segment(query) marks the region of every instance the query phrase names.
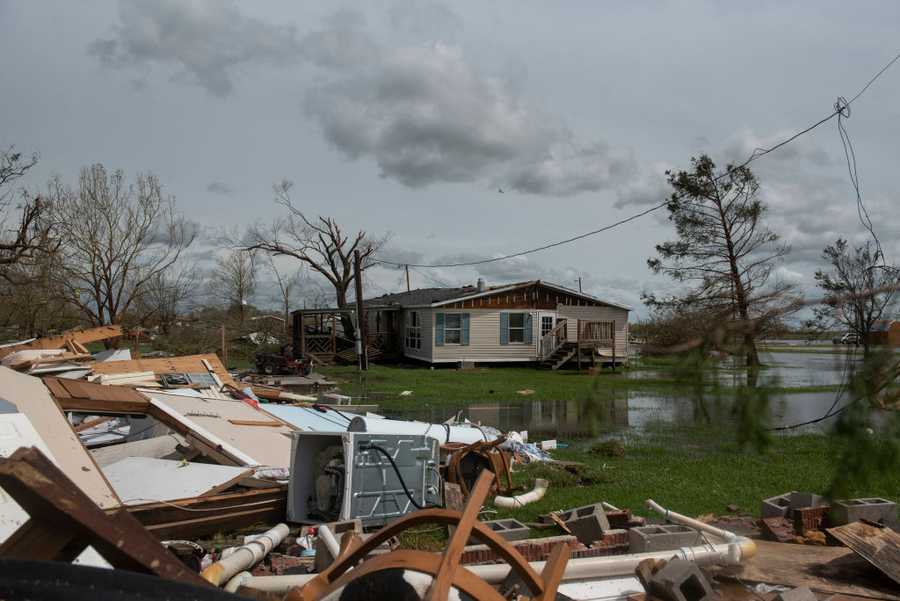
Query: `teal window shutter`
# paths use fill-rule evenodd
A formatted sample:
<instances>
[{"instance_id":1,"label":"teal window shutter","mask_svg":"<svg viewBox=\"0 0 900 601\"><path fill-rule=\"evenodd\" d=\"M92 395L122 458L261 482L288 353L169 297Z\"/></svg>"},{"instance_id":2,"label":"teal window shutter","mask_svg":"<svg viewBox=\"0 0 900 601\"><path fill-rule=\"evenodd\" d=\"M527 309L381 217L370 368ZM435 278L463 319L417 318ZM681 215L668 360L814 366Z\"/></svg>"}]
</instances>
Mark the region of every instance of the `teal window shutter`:
<instances>
[{"instance_id":1,"label":"teal window shutter","mask_svg":"<svg viewBox=\"0 0 900 601\"><path fill-rule=\"evenodd\" d=\"M500 344L505 345L509 344L509 317L508 313L503 313L503 311L500 315Z\"/></svg>"},{"instance_id":2,"label":"teal window shutter","mask_svg":"<svg viewBox=\"0 0 900 601\"><path fill-rule=\"evenodd\" d=\"M466 313L462 313L460 317L461 339L461 345L469 345L470 332L469 328L470 320L470 314Z\"/></svg>"},{"instance_id":3,"label":"teal window shutter","mask_svg":"<svg viewBox=\"0 0 900 601\"><path fill-rule=\"evenodd\" d=\"M435 316L436 323L435 332L435 346L444 346L444 335L445 313L436 313Z\"/></svg>"},{"instance_id":4,"label":"teal window shutter","mask_svg":"<svg viewBox=\"0 0 900 601\"><path fill-rule=\"evenodd\" d=\"M526 313L524 319L524 344L532 344L533 340L533 322L531 313Z\"/></svg>"}]
</instances>

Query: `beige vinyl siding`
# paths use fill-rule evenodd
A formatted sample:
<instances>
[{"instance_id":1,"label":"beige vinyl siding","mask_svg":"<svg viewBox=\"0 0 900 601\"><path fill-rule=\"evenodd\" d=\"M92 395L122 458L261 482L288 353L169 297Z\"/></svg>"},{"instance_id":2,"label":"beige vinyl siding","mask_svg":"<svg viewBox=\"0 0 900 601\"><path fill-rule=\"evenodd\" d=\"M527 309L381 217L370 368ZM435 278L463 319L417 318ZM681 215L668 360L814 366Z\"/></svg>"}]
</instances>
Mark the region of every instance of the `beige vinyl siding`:
<instances>
[{"instance_id":1,"label":"beige vinyl siding","mask_svg":"<svg viewBox=\"0 0 900 601\"><path fill-rule=\"evenodd\" d=\"M437 308L432 310L429 323L430 331L429 341L433 349L432 361L439 362L472 361L477 362L527 361L535 361L537 354L537 344L539 336L537 312L533 310L506 310L488 309L442 310ZM433 346L434 314L439 312L449 313L469 313L469 345L446 344L442 346ZM515 343L500 345L500 312L515 313L530 313L532 317L532 344ZM423 336L423 346L425 341Z\"/></svg>"},{"instance_id":2,"label":"beige vinyl siding","mask_svg":"<svg viewBox=\"0 0 900 601\"><path fill-rule=\"evenodd\" d=\"M404 355L408 357L430 362L432 361L432 356L434 323L433 310L428 308L421 309L404 309L401 316L402 322L402 340ZM421 349L413 349L406 347L405 335L406 331L407 316L410 311L417 311L419 315L421 338Z\"/></svg>"},{"instance_id":3,"label":"beige vinyl siding","mask_svg":"<svg viewBox=\"0 0 900 601\"><path fill-rule=\"evenodd\" d=\"M575 320L606 321L615 321L616 357L626 357L627 351L628 319L628 311L619 308L607 306L583 306L559 305L557 309L558 317L567 319L567 338L574 341L576 335Z\"/></svg>"}]
</instances>

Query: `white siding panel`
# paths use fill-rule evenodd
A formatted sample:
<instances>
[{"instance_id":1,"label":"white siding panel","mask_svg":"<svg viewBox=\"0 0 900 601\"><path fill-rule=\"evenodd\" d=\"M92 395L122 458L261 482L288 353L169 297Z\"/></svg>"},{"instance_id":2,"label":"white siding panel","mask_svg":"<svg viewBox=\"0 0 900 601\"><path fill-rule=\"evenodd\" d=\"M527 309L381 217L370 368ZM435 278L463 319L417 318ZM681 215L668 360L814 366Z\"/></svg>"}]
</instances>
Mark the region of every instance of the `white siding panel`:
<instances>
[{"instance_id":1,"label":"white siding panel","mask_svg":"<svg viewBox=\"0 0 900 601\"><path fill-rule=\"evenodd\" d=\"M532 314L532 325L534 329L531 344L500 344L500 309L469 309L457 310L432 311L429 322L430 330L434 329L434 312L453 313L468 313L470 317L470 345L454 345L433 346L433 335L428 337L433 349L433 361L438 362L472 361L479 362L508 361L532 361L536 359L537 351L539 321L537 317L537 312L533 310L516 311L512 310L504 312L524 312ZM425 341L423 336L423 347Z\"/></svg>"},{"instance_id":2,"label":"white siding panel","mask_svg":"<svg viewBox=\"0 0 900 601\"><path fill-rule=\"evenodd\" d=\"M575 320L606 321L615 321L616 356L625 359L627 352L628 318L628 311L619 308L606 306L581 306L559 305L557 309L559 317L567 318L567 335L570 340L574 340L576 335Z\"/></svg>"}]
</instances>

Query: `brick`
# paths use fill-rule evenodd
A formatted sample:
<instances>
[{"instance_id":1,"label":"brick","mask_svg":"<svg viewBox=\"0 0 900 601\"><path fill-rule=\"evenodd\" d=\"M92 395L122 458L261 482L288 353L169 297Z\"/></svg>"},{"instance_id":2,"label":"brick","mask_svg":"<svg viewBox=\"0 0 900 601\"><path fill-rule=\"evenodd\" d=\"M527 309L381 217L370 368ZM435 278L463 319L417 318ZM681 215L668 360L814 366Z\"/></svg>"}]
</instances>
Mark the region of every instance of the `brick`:
<instances>
[{"instance_id":1,"label":"brick","mask_svg":"<svg viewBox=\"0 0 900 601\"><path fill-rule=\"evenodd\" d=\"M860 498L835 501L831 516L834 527L862 520L880 523L892 527L898 524L896 503L886 499L878 498Z\"/></svg>"},{"instance_id":2,"label":"brick","mask_svg":"<svg viewBox=\"0 0 900 601\"><path fill-rule=\"evenodd\" d=\"M790 521L783 517L762 518L759 524L763 538L774 541L784 543L792 542L795 536L793 527Z\"/></svg>"},{"instance_id":3,"label":"brick","mask_svg":"<svg viewBox=\"0 0 900 601\"><path fill-rule=\"evenodd\" d=\"M829 504L809 507L797 508L793 510L793 528L795 533L804 533L810 530L817 530L821 529L827 525L826 521L831 510Z\"/></svg>"},{"instance_id":4,"label":"brick","mask_svg":"<svg viewBox=\"0 0 900 601\"><path fill-rule=\"evenodd\" d=\"M673 524L653 525L629 529L629 538L630 552L635 553L674 550L679 548L696 546L702 544L703 540L698 531L681 525Z\"/></svg>"},{"instance_id":5,"label":"brick","mask_svg":"<svg viewBox=\"0 0 900 601\"><path fill-rule=\"evenodd\" d=\"M606 511L605 513L611 529L626 529L629 527L629 523L632 519L631 511L627 509L615 511Z\"/></svg>"}]
</instances>

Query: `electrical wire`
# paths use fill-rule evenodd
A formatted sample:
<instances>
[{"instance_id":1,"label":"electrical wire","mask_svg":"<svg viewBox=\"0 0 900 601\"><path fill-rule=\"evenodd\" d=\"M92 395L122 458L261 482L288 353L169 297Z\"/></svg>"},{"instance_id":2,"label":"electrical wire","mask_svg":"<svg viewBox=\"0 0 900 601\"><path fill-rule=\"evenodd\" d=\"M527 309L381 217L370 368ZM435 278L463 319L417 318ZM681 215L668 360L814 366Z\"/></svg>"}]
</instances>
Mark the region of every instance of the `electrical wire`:
<instances>
[{"instance_id":1,"label":"electrical wire","mask_svg":"<svg viewBox=\"0 0 900 601\"><path fill-rule=\"evenodd\" d=\"M379 445L372 444L368 444L360 447L361 450L374 450L378 451L388 459L403 489L405 494L413 506L420 510L432 507L438 507L435 505L421 505L415 500L405 482L397 464L389 452Z\"/></svg>"},{"instance_id":2,"label":"electrical wire","mask_svg":"<svg viewBox=\"0 0 900 601\"><path fill-rule=\"evenodd\" d=\"M684 196L676 194L665 201L645 210L603 227L581 234L533 248L497 257L461 262L426 264L418 264L375 258L374 263L397 267L424 268L450 268L475 266L502 261L539 252L572 243L611 230L647 215L662 208ZM736 166L732 166L712 181L717 181L748 165L758 159L788 144L819 127L837 116L840 129L841 125L840 118L845 107L849 115L849 106L865 93L871 85L896 62L900 59L899 53L872 77L850 100L840 104L836 103L834 111L802 130L767 148L756 148L744 162ZM858 188L858 178L854 185ZM852 145L849 153L852 155ZM855 155L853 161L855 165Z\"/></svg>"}]
</instances>

